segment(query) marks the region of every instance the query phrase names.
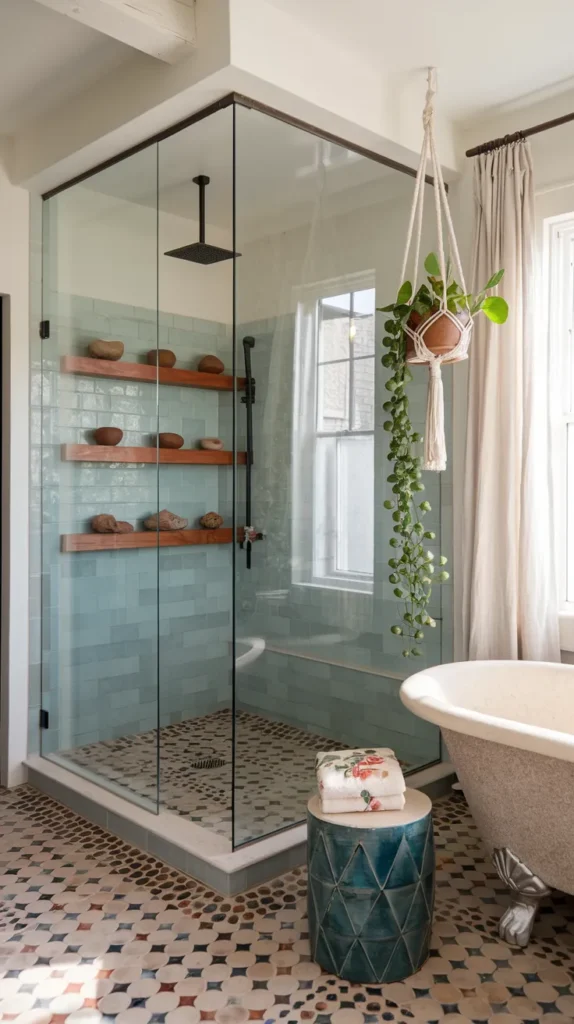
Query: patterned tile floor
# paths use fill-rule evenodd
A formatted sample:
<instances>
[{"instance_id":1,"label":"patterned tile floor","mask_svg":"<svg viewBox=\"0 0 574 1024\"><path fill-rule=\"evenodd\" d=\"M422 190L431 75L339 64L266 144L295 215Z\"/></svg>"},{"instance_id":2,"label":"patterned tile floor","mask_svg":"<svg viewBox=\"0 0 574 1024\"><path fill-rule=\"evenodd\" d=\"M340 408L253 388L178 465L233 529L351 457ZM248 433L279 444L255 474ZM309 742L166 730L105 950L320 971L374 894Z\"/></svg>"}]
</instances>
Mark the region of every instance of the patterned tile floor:
<instances>
[{"instance_id":1,"label":"patterned tile floor","mask_svg":"<svg viewBox=\"0 0 574 1024\"><path fill-rule=\"evenodd\" d=\"M259 1021L270 1024L377 1024L386 1020L400 1024L486 1024L565 1024L574 1022L574 899L560 895L545 902L528 951L511 948L497 938L497 924L505 898L460 795L436 803L437 899L431 957L421 971L404 982L381 987L348 984L320 971L310 958L305 911L306 879L303 867L233 899L223 897L141 853L26 786L12 792L0 791L0 1019L26 1024L224 1024Z\"/></svg>"},{"instance_id":2,"label":"patterned tile floor","mask_svg":"<svg viewBox=\"0 0 574 1024\"><path fill-rule=\"evenodd\" d=\"M302 820L308 797L314 786L314 763L317 750L339 749L345 745L298 728L242 711L238 713L236 735L235 812L237 842L246 841ZM230 710L221 710L212 714L161 728L159 756L162 806L231 839L232 801L232 716ZM76 748L65 753L65 759L154 803L157 799L157 732L153 731ZM193 762L206 757L220 759L223 765L206 768L193 768Z\"/></svg>"}]
</instances>

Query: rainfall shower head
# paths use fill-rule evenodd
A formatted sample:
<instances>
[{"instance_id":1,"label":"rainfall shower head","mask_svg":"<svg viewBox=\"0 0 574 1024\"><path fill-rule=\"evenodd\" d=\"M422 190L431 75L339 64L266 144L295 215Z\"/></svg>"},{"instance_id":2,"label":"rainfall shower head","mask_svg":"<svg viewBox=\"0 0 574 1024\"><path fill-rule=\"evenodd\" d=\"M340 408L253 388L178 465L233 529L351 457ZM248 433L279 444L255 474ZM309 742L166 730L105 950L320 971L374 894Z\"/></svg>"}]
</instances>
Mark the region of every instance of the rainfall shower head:
<instances>
[{"instance_id":1,"label":"rainfall shower head","mask_svg":"<svg viewBox=\"0 0 574 1024\"><path fill-rule=\"evenodd\" d=\"M225 260L233 258L241 254L205 242L205 189L211 179L205 175L200 175L192 179L199 186L199 241L168 251L165 255L205 265L213 264Z\"/></svg>"},{"instance_id":2,"label":"rainfall shower head","mask_svg":"<svg viewBox=\"0 0 574 1024\"><path fill-rule=\"evenodd\" d=\"M205 265L216 263L225 260L233 258L236 254L229 250L200 241L171 250L165 253L165 255Z\"/></svg>"}]
</instances>

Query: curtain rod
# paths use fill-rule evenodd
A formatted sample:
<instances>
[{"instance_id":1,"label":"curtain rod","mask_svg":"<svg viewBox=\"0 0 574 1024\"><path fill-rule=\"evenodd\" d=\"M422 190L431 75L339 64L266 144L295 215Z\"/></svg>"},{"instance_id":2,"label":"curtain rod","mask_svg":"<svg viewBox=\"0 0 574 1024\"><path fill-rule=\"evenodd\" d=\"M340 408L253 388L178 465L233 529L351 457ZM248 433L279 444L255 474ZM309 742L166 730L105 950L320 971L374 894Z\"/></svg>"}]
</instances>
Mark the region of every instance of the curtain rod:
<instances>
[{"instance_id":1,"label":"curtain rod","mask_svg":"<svg viewBox=\"0 0 574 1024\"><path fill-rule=\"evenodd\" d=\"M495 139L472 148L465 152L466 157L471 157L490 152L502 146L510 144L555 127L574 121L574 112L523 130L519 130L511 134Z\"/></svg>"}]
</instances>

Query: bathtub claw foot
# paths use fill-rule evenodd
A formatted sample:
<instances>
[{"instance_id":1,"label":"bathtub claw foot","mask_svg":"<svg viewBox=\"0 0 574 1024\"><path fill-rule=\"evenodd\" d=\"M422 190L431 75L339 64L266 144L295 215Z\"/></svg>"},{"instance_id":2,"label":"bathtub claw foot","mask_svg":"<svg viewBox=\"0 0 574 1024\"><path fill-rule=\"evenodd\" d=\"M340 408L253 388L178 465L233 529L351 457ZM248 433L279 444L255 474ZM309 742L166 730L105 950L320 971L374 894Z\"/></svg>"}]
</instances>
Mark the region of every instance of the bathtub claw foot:
<instances>
[{"instance_id":1,"label":"bathtub claw foot","mask_svg":"<svg viewBox=\"0 0 574 1024\"><path fill-rule=\"evenodd\" d=\"M500 878L507 884L511 892L511 903L502 916L499 926L500 937L510 944L525 947L528 943L540 901L551 892L550 888L536 875L508 848L500 848L493 851L493 861Z\"/></svg>"}]
</instances>

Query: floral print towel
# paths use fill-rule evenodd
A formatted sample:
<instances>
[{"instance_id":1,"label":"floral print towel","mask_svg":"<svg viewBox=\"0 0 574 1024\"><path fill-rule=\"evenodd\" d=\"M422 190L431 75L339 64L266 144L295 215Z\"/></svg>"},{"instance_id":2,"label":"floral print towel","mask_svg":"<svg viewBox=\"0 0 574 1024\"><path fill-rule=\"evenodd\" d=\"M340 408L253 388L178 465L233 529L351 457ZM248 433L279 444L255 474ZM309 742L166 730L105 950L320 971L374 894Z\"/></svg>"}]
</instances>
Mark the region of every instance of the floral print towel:
<instances>
[{"instance_id":1,"label":"floral print towel","mask_svg":"<svg viewBox=\"0 0 574 1024\"><path fill-rule=\"evenodd\" d=\"M327 813L362 810L367 811L401 809L404 805L405 782L400 765L393 751L389 748L369 748L362 750L329 751L317 754L316 765L317 777L323 810Z\"/></svg>"}]
</instances>

